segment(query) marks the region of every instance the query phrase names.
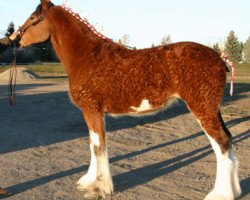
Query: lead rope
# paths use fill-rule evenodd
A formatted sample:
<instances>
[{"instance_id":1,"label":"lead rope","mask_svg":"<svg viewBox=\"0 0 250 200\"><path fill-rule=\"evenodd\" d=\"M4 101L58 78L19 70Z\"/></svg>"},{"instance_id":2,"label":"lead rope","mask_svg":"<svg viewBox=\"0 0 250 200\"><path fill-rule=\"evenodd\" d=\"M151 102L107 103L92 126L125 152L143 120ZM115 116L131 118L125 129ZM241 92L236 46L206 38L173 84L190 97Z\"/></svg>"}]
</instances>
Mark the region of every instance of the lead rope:
<instances>
[{"instance_id":1,"label":"lead rope","mask_svg":"<svg viewBox=\"0 0 250 200\"><path fill-rule=\"evenodd\" d=\"M12 67L10 69L9 78L8 91L9 101L11 106L14 107L16 106L16 83L17 75L16 58L16 47L14 42L13 54L14 58L12 63Z\"/></svg>"}]
</instances>

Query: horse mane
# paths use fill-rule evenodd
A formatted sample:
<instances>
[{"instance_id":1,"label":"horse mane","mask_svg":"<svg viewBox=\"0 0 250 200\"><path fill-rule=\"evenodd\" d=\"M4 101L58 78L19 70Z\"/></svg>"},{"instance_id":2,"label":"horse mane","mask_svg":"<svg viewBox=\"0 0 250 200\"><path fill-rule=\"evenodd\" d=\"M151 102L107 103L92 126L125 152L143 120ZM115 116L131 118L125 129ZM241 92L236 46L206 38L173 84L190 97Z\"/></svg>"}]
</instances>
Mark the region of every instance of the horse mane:
<instances>
[{"instance_id":1,"label":"horse mane","mask_svg":"<svg viewBox=\"0 0 250 200\"><path fill-rule=\"evenodd\" d=\"M71 8L66 6L64 3L61 7L68 12L84 25L88 28L96 35L101 38L102 38L108 42L111 42L111 39L105 36L99 32L98 32L94 26L90 24L86 18L80 18L82 17L78 14L80 13L73 12Z\"/></svg>"},{"instance_id":2,"label":"horse mane","mask_svg":"<svg viewBox=\"0 0 250 200\"><path fill-rule=\"evenodd\" d=\"M54 24L56 28L55 32L68 32L70 36L69 35L65 42L70 45L71 45L75 52L79 52L79 57L83 53L84 49L80 48L81 45L88 43L87 47L92 50L93 54L92 57L94 60L101 59L108 59L109 56L114 57L112 56L128 57L133 54L137 54L143 50L136 50L127 48L113 41L107 37L98 32L86 19L82 19L79 14L73 12L71 9L64 6L55 6L53 9L53 13L51 16L51 23L55 23Z\"/></svg>"}]
</instances>

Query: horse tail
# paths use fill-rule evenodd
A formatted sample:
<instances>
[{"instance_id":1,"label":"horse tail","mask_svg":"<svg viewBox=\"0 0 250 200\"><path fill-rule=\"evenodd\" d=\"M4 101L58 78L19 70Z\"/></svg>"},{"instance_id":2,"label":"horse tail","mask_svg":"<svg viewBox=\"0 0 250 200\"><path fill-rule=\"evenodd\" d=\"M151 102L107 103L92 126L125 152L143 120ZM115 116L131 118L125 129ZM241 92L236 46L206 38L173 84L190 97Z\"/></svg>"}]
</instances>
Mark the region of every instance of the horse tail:
<instances>
[{"instance_id":1,"label":"horse tail","mask_svg":"<svg viewBox=\"0 0 250 200\"><path fill-rule=\"evenodd\" d=\"M221 123L221 125L224 131L228 137L231 144L233 139L231 132L227 129L227 128L225 124L220 111L218 111L218 114L219 120Z\"/></svg>"}]
</instances>

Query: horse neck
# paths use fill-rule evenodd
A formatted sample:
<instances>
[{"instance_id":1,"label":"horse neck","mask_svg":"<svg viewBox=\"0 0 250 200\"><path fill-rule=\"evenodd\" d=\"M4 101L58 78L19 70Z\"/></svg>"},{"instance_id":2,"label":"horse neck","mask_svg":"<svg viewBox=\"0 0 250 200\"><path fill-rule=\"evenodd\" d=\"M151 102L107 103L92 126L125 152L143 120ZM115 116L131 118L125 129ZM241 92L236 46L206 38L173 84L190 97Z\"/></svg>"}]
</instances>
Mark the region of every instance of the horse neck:
<instances>
[{"instance_id":1,"label":"horse neck","mask_svg":"<svg viewBox=\"0 0 250 200\"><path fill-rule=\"evenodd\" d=\"M104 41L100 38L92 33L92 31L82 24L69 13L60 7L56 7L54 12L49 18L50 25L51 29L51 41L54 48L60 60L64 66L67 73L70 76L72 72L75 72L79 70L79 67L84 67L83 65L87 62L88 58L93 52L92 52L94 48L90 48L90 45L96 44L101 45Z\"/></svg>"}]
</instances>

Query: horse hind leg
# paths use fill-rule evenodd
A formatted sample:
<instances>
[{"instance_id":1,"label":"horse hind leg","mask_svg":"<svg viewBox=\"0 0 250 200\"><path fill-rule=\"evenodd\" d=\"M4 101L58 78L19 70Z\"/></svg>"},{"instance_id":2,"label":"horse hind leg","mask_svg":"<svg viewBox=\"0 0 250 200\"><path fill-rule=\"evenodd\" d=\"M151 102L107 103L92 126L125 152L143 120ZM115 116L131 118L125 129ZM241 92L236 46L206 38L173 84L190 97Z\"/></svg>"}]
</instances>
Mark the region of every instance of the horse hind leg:
<instances>
[{"instance_id":1,"label":"horse hind leg","mask_svg":"<svg viewBox=\"0 0 250 200\"><path fill-rule=\"evenodd\" d=\"M233 156L231 144L231 134L226 127L221 116L220 112L216 113L218 114L200 116L196 119L199 121L202 128L206 134L209 139L216 156L217 162L217 167L216 178L214 188L206 197L205 200L232 200L238 198L241 194L241 189L239 184L238 173L238 163L237 159Z\"/></svg>"}]
</instances>

